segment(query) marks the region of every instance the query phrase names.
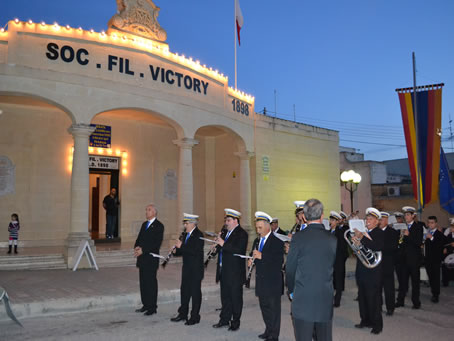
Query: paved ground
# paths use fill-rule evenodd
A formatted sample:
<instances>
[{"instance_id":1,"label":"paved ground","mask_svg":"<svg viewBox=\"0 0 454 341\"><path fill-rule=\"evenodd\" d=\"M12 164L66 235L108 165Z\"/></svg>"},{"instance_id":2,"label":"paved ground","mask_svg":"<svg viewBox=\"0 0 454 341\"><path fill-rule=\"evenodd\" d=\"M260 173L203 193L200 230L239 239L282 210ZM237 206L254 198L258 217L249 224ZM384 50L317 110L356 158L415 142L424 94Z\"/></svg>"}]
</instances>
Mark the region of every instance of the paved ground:
<instances>
[{"instance_id":1,"label":"paved ground","mask_svg":"<svg viewBox=\"0 0 454 341\"><path fill-rule=\"evenodd\" d=\"M13 302L13 309L21 318L24 328L15 325L5 317L2 306L0 304L0 340L120 340L131 339L140 340L173 341L184 337L184 341L258 340L257 336L264 328L258 304L252 290L245 289L245 301L241 329L234 333L224 330L215 330L210 326L218 321L218 314L215 310L220 304L218 287L214 283L214 267L210 266L204 281L204 301L202 305L202 320L200 324L191 327L170 322L169 318L176 313L178 307L180 268L180 264L169 264L165 271L159 270L160 293L158 314L150 317L146 317L133 311L138 304L138 286L137 271L134 267L103 269L98 272L87 270L74 272L64 270L46 271L14 271L0 272L0 285L7 289ZM353 325L359 321L357 302L353 300L356 295L356 289L353 277L349 277L346 282L347 289L344 295L341 307L335 310L334 327L334 340L452 340L454 333L454 287L442 288L439 305L431 303L429 288L422 287L422 309L415 311L408 307L398 309L393 317L384 317L384 332L377 336L371 335L368 330L356 330ZM289 315L290 306L287 298L283 297L281 341L293 340L293 332ZM349 261L348 269L352 269L355 261Z\"/></svg>"}]
</instances>

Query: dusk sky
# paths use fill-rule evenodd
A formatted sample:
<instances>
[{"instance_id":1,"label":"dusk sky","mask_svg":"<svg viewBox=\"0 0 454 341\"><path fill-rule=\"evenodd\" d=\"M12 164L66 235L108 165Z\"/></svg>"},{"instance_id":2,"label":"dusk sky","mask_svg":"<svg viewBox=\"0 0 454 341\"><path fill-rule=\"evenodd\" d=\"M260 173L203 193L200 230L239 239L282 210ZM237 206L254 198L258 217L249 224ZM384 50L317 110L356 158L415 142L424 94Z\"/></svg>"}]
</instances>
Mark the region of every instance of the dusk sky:
<instances>
[{"instance_id":1,"label":"dusk sky","mask_svg":"<svg viewBox=\"0 0 454 341\"><path fill-rule=\"evenodd\" d=\"M371 160L382 160L406 157L399 102L395 89L412 86L412 52L416 52L417 85L444 83L442 117L442 144L446 152L453 152L449 126L449 116L454 117L454 1L448 0L347 0L343 1L327 0L312 1L300 0L268 1L240 0L244 21L238 53L238 88L255 97L255 110L260 113L266 106L269 115L275 115L275 89L277 96L277 116L281 118L297 121L340 131L340 145L355 148ZM234 0L176 0L170 1L156 0L155 4L161 8L158 21L167 32L170 50L191 57L229 76L229 86L234 86ZM2 27L11 19L43 21L98 31L107 30L107 22L116 12L116 0L0 0L0 23Z\"/></svg>"}]
</instances>

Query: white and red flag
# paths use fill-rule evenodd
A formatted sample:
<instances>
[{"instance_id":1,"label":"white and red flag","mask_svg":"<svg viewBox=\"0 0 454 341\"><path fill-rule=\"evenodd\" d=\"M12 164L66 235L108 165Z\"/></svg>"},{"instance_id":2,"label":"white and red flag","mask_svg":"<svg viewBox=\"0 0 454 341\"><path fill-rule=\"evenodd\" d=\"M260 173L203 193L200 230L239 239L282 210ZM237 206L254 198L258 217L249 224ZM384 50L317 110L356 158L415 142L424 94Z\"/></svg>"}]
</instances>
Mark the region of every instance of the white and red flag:
<instances>
[{"instance_id":1,"label":"white and red flag","mask_svg":"<svg viewBox=\"0 0 454 341\"><path fill-rule=\"evenodd\" d=\"M235 0L235 10L236 26L238 38L238 42L240 46L240 31L242 27L244 22L242 12L239 4L239 0Z\"/></svg>"}]
</instances>

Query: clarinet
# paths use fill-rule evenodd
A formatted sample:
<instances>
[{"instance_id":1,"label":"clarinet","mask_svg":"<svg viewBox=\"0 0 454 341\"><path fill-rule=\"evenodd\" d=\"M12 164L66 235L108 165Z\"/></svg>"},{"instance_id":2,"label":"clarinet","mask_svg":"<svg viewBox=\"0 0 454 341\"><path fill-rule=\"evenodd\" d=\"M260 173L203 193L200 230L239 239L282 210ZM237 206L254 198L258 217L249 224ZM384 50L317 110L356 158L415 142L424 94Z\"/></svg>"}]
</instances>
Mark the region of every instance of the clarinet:
<instances>
[{"instance_id":1,"label":"clarinet","mask_svg":"<svg viewBox=\"0 0 454 341\"><path fill-rule=\"evenodd\" d=\"M301 228L301 224L297 223L296 222L290 231L289 234L293 234L299 232Z\"/></svg>"},{"instance_id":2,"label":"clarinet","mask_svg":"<svg viewBox=\"0 0 454 341\"><path fill-rule=\"evenodd\" d=\"M170 250L163 263L161 264L164 269L165 267L168 262L173 255L175 250L176 250L176 246L175 244L171 250ZM186 233L184 230L180 235L178 239L181 241L183 241Z\"/></svg>"},{"instance_id":3,"label":"clarinet","mask_svg":"<svg viewBox=\"0 0 454 341\"><path fill-rule=\"evenodd\" d=\"M217 246L209 250L207 254L207 258L205 262L203 263L206 269L211 259L216 256L221 247L219 245L215 245ZM224 240L228 231L225 225L224 225L221 230L221 234L220 237Z\"/></svg>"},{"instance_id":4,"label":"clarinet","mask_svg":"<svg viewBox=\"0 0 454 341\"><path fill-rule=\"evenodd\" d=\"M254 259L250 267L248 267L247 280L246 278L245 286L246 288L250 288L250 283L252 275L252 272L255 266L255 259ZM254 249L258 250L259 242L259 238L257 237L254 241L250 255L252 255Z\"/></svg>"}]
</instances>

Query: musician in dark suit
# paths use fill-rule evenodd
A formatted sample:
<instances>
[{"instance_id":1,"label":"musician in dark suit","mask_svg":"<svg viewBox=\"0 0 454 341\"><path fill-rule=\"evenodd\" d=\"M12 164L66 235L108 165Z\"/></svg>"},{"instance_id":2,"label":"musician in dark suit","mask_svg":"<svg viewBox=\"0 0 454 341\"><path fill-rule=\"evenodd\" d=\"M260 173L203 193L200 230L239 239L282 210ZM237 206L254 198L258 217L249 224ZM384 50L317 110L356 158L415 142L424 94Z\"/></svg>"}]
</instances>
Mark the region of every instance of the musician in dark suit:
<instances>
[{"instance_id":1,"label":"musician in dark suit","mask_svg":"<svg viewBox=\"0 0 454 341\"><path fill-rule=\"evenodd\" d=\"M366 267L358 258L356 268L356 279L358 287L358 293L359 311L361 320L360 323L355 325L356 328L372 328L371 333L378 334L382 332L383 326L383 322L381 312L381 296L382 274L382 262L372 268ZM368 230L367 234L355 230L355 235L352 239L353 243L358 246L361 244L365 247L374 252L383 250L384 240L384 232L378 227L381 214L377 209L371 207L366 210L366 226Z\"/></svg>"},{"instance_id":2,"label":"musician in dark suit","mask_svg":"<svg viewBox=\"0 0 454 341\"><path fill-rule=\"evenodd\" d=\"M446 242L446 238L442 232L437 229L437 216L428 216L428 230L425 236L424 244L425 252L424 261L426 270L429 280L432 296L431 300L434 304L439 302L440 286L440 273L441 263L443 259L443 249Z\"/></svg>"},{"instance_id":3,"label":"musician in dark suit","mask_svg":"<svg viewBox=\"0 0 454 341\"><path fill-rule=\"evenodd\" d=\"M383 273L382 288L380 291L380 297L382 291L384 291L386 310L386 315L389 316L393 315L394 311L395 299L394 270L400 233L394 229L391 225L388 224L389 213L385 212L381 212L381 217L379 222L379 226L384 233L384 244L382 252L382 261Z\"/></svg>"},{"instance_id":4,"label":"musician in dark suit","mask_svg":"<svg viewBox=\"0 0 454 341\"><path fill-rule=\"evenodd\" d=\"M293 236L291 243L286 265L286 281L289 295L292 299L291 308L296 341L311 340L314 330L318 341L332 340L333 294L333 269L336 253L337 239L327 231L322 223L323 215L323 205L318 199L311 199L305 202L304 213L308 223L307 227Z\"/></svg>"},{"instance_id":5,"label":"musician in dark suit","mask_svg":"<svg viewBox=\"0 0 454 341\"><path fill-rule=\"evenodd\" d=\"M395 272L397 277L398 285L399 285L396 291L398 292L400 291L401 283L403 283L403 279L402 275L403 271L403 268L405 264L404 248L403 243L403 231L398 231L399 233L398 248L396 253L395 266ZM394 212L394 215L396 219L396 223L405 223L404 218L404 214L401 212Z\"/></svg>"},{"instance_id":6,"label":"musician in dark suit","mask_svg":"<svg viewBox=\"0 0 454 341\"><path fill-rule=\"evenodd\" d=\"M157 309L157 297L158 285L156 276L159 265L159 259L149 253L159 254L160 247L162 243L164 231L164 226L161 222L157 220L157 210L154 204L149 204L146 208L146 220L142 225L138 236L134 246L134 255L137 259L136 265L139 269L140 290L141 294L142 307L135 312L142 312L146 315L152 315L156 313Z\"/></svg>"},{"instance_id":7,"label":"musician in dark suit","mask_svg":"<svg viewBox=\"0 0 454 341\"><path fill-rule=\"evenodd\" d=\"M445 231L445 238L446 236L445 245L443 251L443 256L445 260L449 255L454 253L454 218L449 218L450 226L451 227L447 227L448 231ZM447 264L443 263L442 268L442 280L443 286L447 287L448 286L450 281L454 279L454 269L452 268L448 268Z\"/></svg>"},{"instance_id":8,"label":"musician in dark suit","mask_svg":"<svg viewBox=\"0 0 454 341\"><path fill-rule=\"evenodd\" d=\"M225 223L228 231L224 240L220 236L216 239L216 243L222 247L218 255L218 259L216 275L216 282L220 281L221 293L221 301L222 305L219 322L213 325L214 328L229 326L229 331L235 331L239 329L243 303L243 285L246 279L246 266L245 259L233 255L237 254L245 255L248 242L248 234L239 224L241 213L231 209L225 209L226 218Z\"/></svg>"},{"instance_id":9,"label":"musician in dark suit","mask_svg":"<svg viewBox=\"0 0 454 341\"><path fill-rule=\"evenodd\" d=\"M404 215L404 219L409 229L403 231L403 241L401 245L404 260L404 264L402 268L402 283L400 283L399 291L397 301L395 306L396 308L404 306L405 297L408 290L408 285L409 279L411 276L412 290L412 297L413 309L419 309L421 305L420 298L420 268L422 261L422 252L421 248L423 239L423 225L419 222L415 222L416 210L414 207L406 206L402 208Z\"/></svg>"},{"instance_id":10,"label":"musician in dark suit","mask_svg":"<svg viewBox=\"0 0 454 341\"><path fill-rule=\"evenodd\" d=\"M256 249L253 249L253 259L249 259L248 266L255 262L256 268L256 282L255 293L259 300L260 307L265 325L265 332L259 335L259 338L269 341L277 341L279 337L281 316L281 298L283 287L282 279L283 249L284 243L272 233L270 225L272 218L264 212L259 211L255 213L256 220L255 225L260 238Z\"/></svg>"},{"instance_id":11,"label":"musician in dark suit","mask_svg":"<svg viewBox=\"0 0 454 341\"><path fill-rule=\"evenodd\" d=\"M287 232L282 230L279 226L279 222L277 217L273 218L272 217L271 228L272 232L275 233L281 234L283 235L287 235Z\"/></svg>"},{"instance_id":12,"label":"musician in dark suit","mask_svg":"<svg viewBox=\"0 0 454 341\"><path fill-rule=\"evenodd\" d=\"M294 201L294 204L296 208L295 211L295 217L296 221L294 225L291 229L288 235L291 238L293 234L294 234L302 230L307 226L305 216L304 218L303 210L305 203L305 201Z\"/></svg>"},{"instance_id":13,"label":"musician in dark suit","mask_svg":"<svg viewBox=\"0 0 454 341\"><path fill-rule=\"evenodd\" d=\"M346 271L345 264L348 257L348 245L344 237L344 234L348 226L344 225L341 226L340 224L343 220L339 213L331 210L329 220L331 229L330 232L337 238L336 257L334 266L333 283L335 291L334 300L334 307L339 307L342 295L345 285L345 275Z\"/></svg>"},{"instance_id":14,"label":"musician in dark suit","mask_svg":"<svg viewBox=\"0 0 454 341\"><path fill-rule=\"evenodd\" d=\"M202 298L201 283L204 276L204 241L200 238L204 236L197 226L199 217L195 215L184 213L183 224L185 231L183 236L183 240L177 240L175 245L176 247L175 256L183 256L182 276L180 290L181 304L178 310L178 315L170 319L174 322L185 321L185 325L193 325L200 322L200 310ZM192 297L192 308L189 320L187 318L189 310L189 302Z\"/></svg>"}]
</instances>

